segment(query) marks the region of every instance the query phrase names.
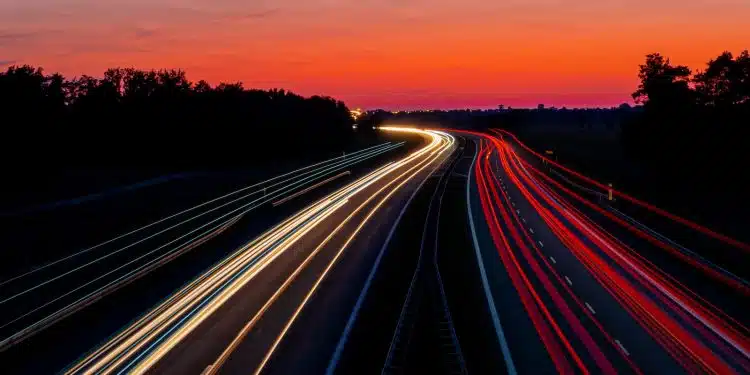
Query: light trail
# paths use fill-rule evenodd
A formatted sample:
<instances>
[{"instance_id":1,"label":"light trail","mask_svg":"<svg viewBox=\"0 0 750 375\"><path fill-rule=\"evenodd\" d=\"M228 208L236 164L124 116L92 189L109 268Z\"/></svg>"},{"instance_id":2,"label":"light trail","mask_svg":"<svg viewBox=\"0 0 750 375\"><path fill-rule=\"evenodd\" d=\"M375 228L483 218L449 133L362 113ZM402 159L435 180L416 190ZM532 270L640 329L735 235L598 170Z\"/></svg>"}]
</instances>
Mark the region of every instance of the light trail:
<instances>
[{"instance_id":1,"label":"light trail","mask_svg":"<svg viewBox=\"0 0 750 375\"><path fill-rule=\"evenodd\" d=\"M341 177L352 174L350 171L345 171L315 184L295 193L289 196L274 202L272 202L272 206L277 206L282 204L293 199L306 193L330 182Z\"/></svg>"},{"instance_id":2,"label":"light trail","mask_svg":"<svg viewBox=\"0 0 750 375\"><path fill-rule=\"evenodd\" d=\"M100 243L76 252L72 254L40 266L35 267L31 270L0 282L0 286L4 285L33 274L60 263L72 259L106 245L147 229L163 222L220 200L250 189L255 187L262 186L267 183L289 175L293 175L308 169L335 161L346 156L339 156L291 171L287 173L250 185L186 209L153 222ZM356 156L367 151L375 149L379 149L389 145L391 143L385 143L349 153L349 157ZM250 195L261 193L262 189L250 193Z\"/></svg>"},{"instance_id":3,"label":"light trail","mask_svg":"<svg viewBox=\"0 0 750 375\"><path fill-rule=\"evenodd\" d=\"M565 207L561 206L562 199L550 199L549 203L558 205L566 217L571 219L576 227L581 230L588 238L592 238L606 254L620 262L622 268L635 277L644 287L653 292L679 316L687 317L674 308L678 306L729 344L742 355L746 360L736 359L742 366L747 368L748 342L747 338L731 327L716 319L717 315L727 316L713 306L700 299L698 301L687 298L687 294L697 295L675 280L673 283L661 276L666 274L644 259L632 250L625 251L620 243L609 241L612 236L605 233L599 228L593 228L586 224L574 208L569 206ZM522 169L524 168L520 158L512 152L516 165ZM526 180L532 182L540 189L546 189L527 175ZM703 333L704 339L710 342L716 342L713 338ZM699 331L704 331L692 323L687 323ZM550 191L545 195L555 194ZM704 302L702 306L699 302ZM694 351L699 349L690 349Z\"/></svg>"},{"instance_id":4,"label":"light trail","mask_svg":"<svg viewBox=\"0 0 750 375\"><path fill-rule=\"evenodd\" d=\"M142 261L146 262L71 303L17 331L0 342L0 350L16 344L52 324L110 293L144 275L144 269L153 270L155 265L159 266L174 258L186 249L193 248L195 243L205 240L205 237L258 207L328 175L402 146L402 142L394 144L387 143L365 149L349 155L343 160L338 160L344 157L331 159L281 175L252 186L280 180L261 189L224 203L114 251L46 280L0 301L0 305L11 301L101 261L125 250L212 212L271 188L275 188L260 198L253 200L175 238L160 246L97 276L93 276L84 284L76 286L38 306L32 308L3 324L0 328L4 328L72 295L77 292ZM197 235L151 260L146 259L161 250L211 225L215 225ZM174 217L210 203L248 189L247 187L170 216ZM167 219L166 218L116 238L116 240ZM103 243L78 253L78 255L105 244ZM9 281L17 280L31 272L19 276ZM296 175L292 174L303 170L307 171ZM54 262L58 263L73 256ZM285 179L280 179L288 176L293 176Z\"/></svg>"},{"instance_id":5,"label":"light trail","mask_svg":"<svg viewBox=\"0 0 750 375\"><path fill-rule=\"evenodd\" d=\"M504 171L510 181L559 240L589 273L653 339L687 371L723 374L750 370L748 351L750 344L746 328L610 234L569 203L551 187L558 189L608 218L647 239L655 234L636 227L580 197L521 158L503 139L478 133L471 133L486 139L488 146L481 148L475 171L482 209L490 227L490 233L505 267L535 327L558 371L566 371L566 357L560 351L546 325L550 324L564 346L567 332L556 330L554 320L545 311L545 303L535 296L534 285L525 280L523 268L529 267L552 299L553 305L567 318L568 327L585 345L587 333L576 328L575 318L566 313L566 305L555 297L556 288L564 289L588 317L631 366L634 371L639 372L629 352L619 340L615 340L593 315L597 314L588 302L581 302L572 291L573 283L568 276L561 277L542 253L530 235L517 236L518 229L527 230L510 200L508 193L493 171ZM717 271L713 276L744 293L745 284ZM590 353L603 372L613 372L601 367L605 358L595 355L588 343ZM527 249L531 245L547 270L538 269L537 261ZM715 270L699 260L693 264L710 274ZM492 168L490 158L495 151L502 168ZM548 283L546 274L552 274L558 282L554 286ZM653 244L662 247L671 245L656 237ZM517 248L523 256L523 265L514 258ZM685 252L678 252L689 261L696 261ZM510 242L503 232L508 232L514 241ZM567 353L575 358L575 351ZM497 218L502 216L503 226ZM586 373L587 365L581 368Z\"/></svg>"},{"instance_id":6,"label":"light trail","mask_svg":"<svg viewBox=\"0 0 750 375\"><path fill-rule=\"evenodd\" d=\"M424 147L394 163L390 163L357 180L304 209L238 250L203 275L168 299L96 350L68 369L67 373L103 374L114 373L143 373L153 366L173 348L185 339L202 323L268 266L301 238L343 209L351 199L387 178L389 182L383 184L377 192L365 197L365 202L347 216L346 220L337 227L340 228L373 199L387 188L400 181L370 212L349 238L308 293L308 298L313 294L324 277L331 269L349 243L361 229L366 221L376 213L378 208L421 170L417 170L407 177L405 175L416 168L424 168L442 155L452 145L451 138L444 134L413 129L387 128L383 130L412 132L428 136L432 141ZM408 170L394 177L394 172L402 169ZM310 261L303 261L300 267L305 267ZM294 320L294 313L284 332ZM297 313L305 306L305 298ZM283 336L283 331L277 340L276 346ZM265 309L258 311L260 317ZM311 255L318 254L316 249ZM298 271L291 275L296 277ZM328 238L336 233L337 229Z\"/></svg>"},{"instance_id":7,"label":"light trail","mask_svg":"<svg viewBox=\"0 0 750 375\"><path fill-rule=\"evenodd\" d=\"M648 203L635 198L614 189L612 194L649 210L673 221L679 223L713 238L750 253L750 245L711 230L698 224L666 211ZM505 135L511 138L524 149L546 162L559 168L582 180L592 184L606 191L609 187L578 172L564 166L536 152L518 140L516 136L509 132L504 130L494 130L499 134Z\"/></svg>"},{"instance_id":8,"label":"light trail","mask_svg":"<svg viewBox=\"0 0 750 375\"><path fill-rule=\"evenodd\" d=\"M362 208L374 198L405 174L418 167L420 168L402 181L378 202L377 204L360 223L347 239L319 277L314 284L288 321L283 329L274 342L271 348L266 354L260 364L254 372L254 375L259 375L263 370L278 346L298 316L304 308L307 302L314 294L320 284L325 278L343 253L347 247L369 220L388 199L420 172L441 156L448 149L453 148L455 141L453 137L445 133L434 131L430 133L439 134L444 141L445 139L445 144L429 154L432 158L411 168L373 194L348 217L337 229L338 230ZM381 128L387 131L395 129L393 128ZM402 131L399 127L394 131ZM408 161L402 161L401 164L405 164Z\"/></svg>"},{"instance_id":9,"label":"light trail","mask_svg":"<svg viewBox=\"0 0 750 375\"><path fill-rule=\"evenodd\" d=\"M160 231L121 248L75 268L15 294L0 301L0 305L5 303L62 278L82 269L92 265L121 252L156 236L178 227L214 211L258 193L258 191L256 191L213 208ZM277 197L303 184L312 180L317 176L322 177L331 172L345 168L345 166L351 165L360 160L378 155L383 152L389 151L393 148L386 148L384 151L370 153L352 159L329 166L307 177L301 179L274 191L269 197ZM219 218L223 218L234 212L254 204L253 208L257 207L270 200L265 196L252 201L233 211ZM264 188L274 187L294 179L294 177L289 179L275 183ZM215 223L216 219L208 224Z\"/></svg>"}]
</instances>

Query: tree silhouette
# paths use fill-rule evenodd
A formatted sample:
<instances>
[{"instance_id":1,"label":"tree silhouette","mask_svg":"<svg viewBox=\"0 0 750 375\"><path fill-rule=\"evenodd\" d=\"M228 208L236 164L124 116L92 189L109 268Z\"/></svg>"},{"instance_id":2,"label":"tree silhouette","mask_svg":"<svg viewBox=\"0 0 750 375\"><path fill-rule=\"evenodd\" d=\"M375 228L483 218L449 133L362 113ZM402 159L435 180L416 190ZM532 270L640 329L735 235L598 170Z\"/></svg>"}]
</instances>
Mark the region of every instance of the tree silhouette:
<instances>
[{"instance_id":1,"label":"tree silhouette","mask_svg":"<svg viewBox=\"0 0 750 375\"><path fill-rule=\"evenodd\" d=\"M653 104L656 107L673 107L686 104L694 97L689 85L691 72L689 68L685 66L672 66L669 59L657 53L647 55L645 64L640 65L640 70L638 76L641 82L637 89L632 96L637 103Z\"/></svg>"},{"instance_id":2,"label":"tree silhouette","mask_svg":"<svg viewBox=\"0 0 750 375\"><path fill-rule=\"evenodd\" d=\"M662 176L666 179L694 179L692 183L706 187L737 185L734 171L743 168L740 161L746 158L744 142L748 136L747 120L750 115L750 55L744 50L736 58L729 52L725 52L708 62L705 69L692 76L689 67L672 65L668 59L657 53L647 55L645 63L641 65L638 76L641 82L633 96L636 101L644 104L644 111L631 119L623 128L623 140L629 154L642 161L644 166L659 172L656 176ZM697 174L703 177L696 179Z\"/></svg>"},{"instance_id":3,"label":"tree silhouette","mask_svg":"<svg viewBox=\"0 0 750 375\"><path fill-rule=\"evenodd\" d=\"M245 89L241 82L221 83L215 87L204 81L193 84L182 70L141 70L130 68L115 68L105 71L101 79L85 75L67 80L60 74L45 75L43 69L25 65L10 67L0 74L0 110L6 119L19 119L19 121L5 121L3 129L7 139L19 139L11 146L56 153L56 159L48 162L76 160L82 162L168 163L184 160L189 163L223 161L227 163L253 161L274 156L274 147L284 145L285 154L302 153L316 150L315 147L342 146L351 135L352 118L345 104L332 98L317 96L306 98L281 89L261 90Z\"/></svg>"},{"instance_id":4,"label":"tree silhouette","mask_svg":"<svg viewBox=\"0 0 750 375\"><path fill-rule=\"evenodd\" d=\"M715 59L709 61L707 69L696 75L694 79L695 87L701 104L709 106L720 107L728 107L745 103L750 99L750 92L748 91L750 66L750 56L747 51L743 51L735 60L731 52L725 52Z\"/></svg>"}]
</instances>

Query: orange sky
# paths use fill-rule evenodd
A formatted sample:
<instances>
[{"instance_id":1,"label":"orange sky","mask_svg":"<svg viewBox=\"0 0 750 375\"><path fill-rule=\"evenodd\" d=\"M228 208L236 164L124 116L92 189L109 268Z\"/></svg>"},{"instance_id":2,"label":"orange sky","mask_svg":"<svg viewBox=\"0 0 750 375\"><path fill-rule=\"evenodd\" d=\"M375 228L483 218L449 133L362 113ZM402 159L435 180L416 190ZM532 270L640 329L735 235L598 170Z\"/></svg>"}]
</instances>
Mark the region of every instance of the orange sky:
<instances>
[{"instance_id":1,"label":"orange sky","mask_svg":"<svg viewBox=\"0 0 750 375\"><path fill-rule=\"evenodd\" d=\"M350 107L401 109L414 108L492 107L501 104L532 107L538 103L560 106L615 105L627 100L637 84L637 66L648 52L658 51L671 57L674 62L697 68L724 50L736 52L750 47L750 1L744 0L272 0L0 0L0 65L31 63L68 75L99 74L108 67L183 68L192 80L243 81L246 87L282 87L305 95L326 94L345 100Z\"/></svg>"}]
</instances>

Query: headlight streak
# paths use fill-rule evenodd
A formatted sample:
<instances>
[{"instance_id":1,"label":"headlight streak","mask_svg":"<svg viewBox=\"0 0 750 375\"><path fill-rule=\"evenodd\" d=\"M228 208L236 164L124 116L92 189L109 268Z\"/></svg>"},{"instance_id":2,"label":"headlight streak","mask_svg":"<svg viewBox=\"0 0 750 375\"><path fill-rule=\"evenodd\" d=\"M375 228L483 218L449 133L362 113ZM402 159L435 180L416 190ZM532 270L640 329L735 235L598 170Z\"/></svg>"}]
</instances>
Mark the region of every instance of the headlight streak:
<instances>
[{"instance_id":1,"label":"headlight streak","mask_svg":"<svg viewBox=\"0 0 750 375\"><path fill-rule=\"evenodd\" d=\"M436 149L447 149L452 143L452 137L437 132L432 133L416 130L409 130L418 133L428 134L434 139L428 145L397 162L387 164L301 211L237 251L164 302L69 369L66 373L143 373L162 357L265 268L307 233L342 207L352 197L378 182L384 177ZM418 166L424 168L438 157L433 155L428 161L422 161L392 180L367 200L368 203L389 186ZM365 221L371 217L384 202L415 175L417 171L392 190L370 213ZM326 274L338 259L338 255L325 271ZM346 245L355 237L353 233ZM308 264L306 259L300 267ZM360 224L355 233L362 229ZM345 221L353 217L353 212ZM319 283L315 283L312 293ZM332 237L332 232L326 241Z\"/></svg>"},{"instance_id":2,"label":"headlight streak","mask_svg":"<svg viewBox=\"0 0 750 375\"><path fill-rule=\"evenodd\" d=\"M199 204L166 217L160 219L151 223L115 237L67 256L34 268L34 269L2 281L0 285L1 286L41 271L54 265L77 257L103 246L134 234L165 221L228 197L250 189L255 187L262 186L267 183L302 171L346 157L347 156L340 156L326 160L288 172L283 174L239 189L221 196ZM348 155L350 158L370 150L382 148L391 144L387 142L382 144L370 147L353 152ZM262 189L250 193L251 195L261 193ZM403 144L402 141L399 145ZM311 172L305 172L304 174Z\"/></svg>"},{"instance_id":3,"label":"headlight streak","mask_svg":"<svg viewBox=\"0 0 750 375\"><path fill-rule=\"evenodd\" d=\"M1 329L32 314L141 260L212 224L219 222L218 224L176 247L136 268L70 304L63 307L18 331L0 342L0 349L15 344L85 306L94 300L102 297L104 292L110 292L117 289L112 283L124 285L143 274L142 270L174 255L185 246L190 247L192 242L200 241L203 237L252 210L264 204L337 171L392 150L405 144L401 142L394 144L388 143L358 151L341 161L335 158L296 170L298 171L305 170L317 165L323 166L280 181L270 185L266 185L265 189L278 186L283 183L290 182L266 194L262 197L245 204L148 252L84 283L30 310L3 324ZM107 258L204 215L263 191L259 190L245 195L208 210L128 245L38 284L4 299L0 303L5 303ZM257 184L233 192L170 216L153 223L67 257L40 267L40 269L58 263L139 231L153 225L257 185ZM3 283L17 280L35 272L31 271L8 280ZM276 180L296 172L292 171L265 181L263 183Z\"/></svg>"},{"instance_id":4,"label":"headlight streak","mask_svg":"<svg viewBox=\"0 0 750 375\"><path fill-rule=\"evenodd\" d=\"M329 263L290 318L285 326L259 365L254 372L254 375L259 375L263 370L278 346L290 328L309 300L350 243L369 220L388 199L415 176L437 159L444 151L454 146L455 139L446 133L435 131L430 132L440 135L446 144L429 155L432 157L422 164L416 165L399 176L373 194L336 228L335 233L362 208L389 186L407 173L421 165L419 169L401 182L384 197L378 202L347 239ZM387 131L393 128L381 128ZM211 373L215 370L212 368Z\"/></svg>"}]
</instances>

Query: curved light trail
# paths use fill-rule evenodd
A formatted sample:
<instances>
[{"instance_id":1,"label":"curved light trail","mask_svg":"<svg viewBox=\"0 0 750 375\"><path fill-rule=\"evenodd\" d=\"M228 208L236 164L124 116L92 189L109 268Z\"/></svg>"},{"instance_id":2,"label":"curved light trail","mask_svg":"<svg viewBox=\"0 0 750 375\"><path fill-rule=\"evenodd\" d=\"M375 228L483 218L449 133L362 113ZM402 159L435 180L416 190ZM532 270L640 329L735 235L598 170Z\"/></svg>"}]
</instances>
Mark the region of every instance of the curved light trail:
<instances>
[{"instance_id":1,"label":"curved light trail","mask_svg":"<svg viewBox=\"0 0 750 375\"><path fill-rule=\"evenodd\" d=\"M506 131L499 131L494 135L465 132L481 139L479 153L472 172L476 182L482 212L498 255L523 307L557 372L618 373L625 365L634 373L654 371L653 367L641 368L647 362L642 353L633 354L637 341L631 340L630 351L623 342L636 332L624 332L605 318L612 309L623 309L640 327L684 372L717 374L746 373L750 370L748 329L739 322L607 231L581 211L578 205L591 209L657 247L676 256L695 269L732 288L740 295L748 296L747 282L684 249L675 249L675 243L652 230L647 230L604 209L601 205L590 202L556 179L536 168L534 163L520 156L513 146L519 144L523 149L596 188L607 187L547 159L531 150ZM555 256L567 252L566 258L580 263L590 276L576 278L580 280L590 278L619 305L599 306L596 310L580 295L593 292L590 284L580 287L571 280L548 250L550 246L559 249ZM620 197L714 239L744 250L746 245L618 192ZM509 190L510 186L554 236L556 243L544 243L522 215ZM565 198L572 197L576 205Z\"/></svg>"},{"instance_id":2,"label":"curved light trail","mask_svg":"<svg viewBox=\"0 0 750 375\"><path fill-rule=\"evenodd\" d=\"M236 222L244 215L263 205L278 199L282 200L294 197L315 187L348 168L403 146L404 142L396 143L387 142L338 157L319 162L245 187L178 212L98 244L45 264L0 283L0 290L18 286L23 288L9 295L0 294L0 306L17 303L20 299L20 313L8 321L0 322L0 330L21 326L0 341L0 350L16 344L165 264L218 234ZM61 283L67 287L51 294L47 289ZM77 276L84 272L89 272L85 278ZM186 214L191 212L195 215L185 218ZM69 264L68 268L59 269Z\"/></svg>"},{"instance_id":3,"label":"curved light trail","mask_svg":"<svg viewBox=\"0 0 750 375\"><path fill-rule=\"evenodd\" d=\"M345 235L346 239L327 262L325 267L292 313L255 371L260 373L294 321L352 241L384 204L425 169L443 161L455 147L455 139L446 133L408 128L386 127L382 131L418 134L430 140L424 147L395 162L387 164L362 177L295 214L236 251L195 280L183 288L68 369L67 374L144 373L154 366L175 347L188 338L195 329L280 257L287 255L289 249L311 232L336 226L299 265L245 326L208 371L215 372L232 352L233 348L264 314L267 309L319 252L334 235ZM367 213L352 230L347 224L361 213ZM350 203L355 198L363 203L355 206Z\"/></svg>"}]
</instances>

